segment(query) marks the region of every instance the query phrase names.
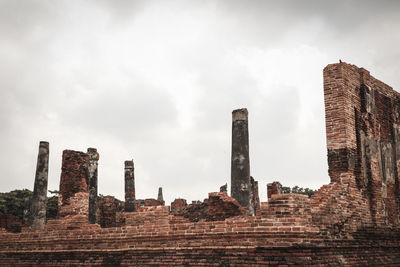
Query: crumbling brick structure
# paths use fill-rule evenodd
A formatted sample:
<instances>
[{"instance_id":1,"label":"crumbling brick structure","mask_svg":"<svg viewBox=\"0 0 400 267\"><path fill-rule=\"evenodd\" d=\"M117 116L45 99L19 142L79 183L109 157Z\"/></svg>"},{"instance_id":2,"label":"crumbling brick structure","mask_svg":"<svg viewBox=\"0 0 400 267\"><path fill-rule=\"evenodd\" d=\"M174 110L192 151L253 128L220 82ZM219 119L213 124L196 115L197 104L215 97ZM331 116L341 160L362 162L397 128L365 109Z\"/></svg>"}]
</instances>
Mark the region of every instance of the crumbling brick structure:
<instances>
[{"instance_id":1,"label":"crumbling brick structure","mask_svg":"<svg viewBox=\"0 0 400 267\"><path fill-rule=\"evenodd\" d=\"M2 214L4 215L0 215L0 228L3 228L8 231L11 232L17 233L21 231L21 229L24 225L23 221L19 218L13 215L9 214Z\"/></svg>"},{"instance_id":2,"label":"crumbling brick structure","mask_svg":"<svg viewBox=\"0 0 400 267\"><path fill-rule=\"evenodd\" d=\"M99 217L98 223L99 223L101 227L106 228L113 227L117 226L117 220L116 216L117 210L116 200L115 197L111 196L105 196L99 200L98 207L98 219Z\"/></svg>"},{"instance_id":3,"label":"crumbling brick structure","mask_svg":"<svg viewBox=\"0 0 400 267\"><path fill-rule=\"evenodd\" d=\"M339 183L347 183L351 186L357 188L368 202L370 215L373 222L382 225L388 224L395 226L399 225L400 197L400 185L399 180L400 168L400 95L389 86L372 77L367 70L343 63L330 65L324 69L324 77L328 157L329 171L332 181Z\"/></svg>"},{"instance_id":4,"label":"crumbling brick structure","mask_svg":"<svg viewBox=\"0 0 400 267\"><path fill-rule=\"evenodd\" d=\"M179 199L175 199L171 204L171 211L175 211L185 208L187 205L187 203L185 199L177 198Z\"/></svg>"},{"instance_id":5,"label":"crumbling brick structure","mask_svg":"<svg viewBox=\"0 0 400 267\"><path fill-rule=\"evenodd\" d=\"M248 211L248 206L222 192L210 193L208 200L187 205L185 200L175 200L171 207L162 205L138 207L134 213L115 210L110 199L109 211L102 212L111 218L109 226L113 226L115 213L115 227L102 228L97 224L89 224L87 214L89 203L85 169L89 159L84 152L65 151L63 157L63 171L60 184L61 209L59 218L48 221L42 230L22 226L21 233L12 233L0 227L0 266L24 265L59 266L72 265L97 266L142 266L155 265L196 266L350 266L400 266L399 185L399 130L400 99L399 94L383 83L370 76L367 71L346 63L328 65L324 70L324 82L329 172L332 182L323 186L310 198L305 195L279 193L280 183L268 184L268 202L261 202L260 209L253 217ZM256 187L246 177L244 184L254 192ZM236 162L235 169L241 162Z\"/></svg>"},{"instance_id":6,"label":"crumbling brick structure","mask_svg":"<svg viewBox=\"0 0 400 267\"><path fill-rule=\"evenodd\" d=\"M267 190L268 200L270 200L272 196L273 195L278 194L282 194L282 185L278 182L275 181L275 182L267 184Z\"/></svg>"},{"instance_id":7,"label":"crumbling brick structure","mask_svg":"<svg viewBox=\"0 0 400 267\"><path fill-rule=\"evenodd\" d=\"M62 169L60 181L60 185L58 203L58 217L64 217L70 215L78 215L89 216L89 187L88 183L89 177L89 155L85 153L71 150L64 150L62 160Z\"/></svg>"},{"instance_id":8,"label":"crumbling brick structure","mask_svg":"<svg viewBox=\"0 0 400 267\"><path fill-rule=\"evenodd\" d=\"M185 199L175 199L171 204L171 213L178 216L182 216L188 219L192 222L197 222L201 220L210 221L215 221L224 220L231 217L240 216L244 216L248 213L245 207L242 207L236 199L229 197L226 193L222 192L214 192L209 194L209 198L204 200L203 202L197 201L193 201L192 204L187 205Z\"/></svg>"},{"instance_id":9,"label":"crumbling brick structure","mask_svg":"<svg viewBox=\"0 0 400 267\"><path fill-rule=\"evenodd\" d=\"M164 201L160 201L156 199L152 198L147 198L149 199L139 199L135 200L135 204L136 210L140 208L140 207L157 206L162 206L166 203Z\"/></svg>"}]
</instances>

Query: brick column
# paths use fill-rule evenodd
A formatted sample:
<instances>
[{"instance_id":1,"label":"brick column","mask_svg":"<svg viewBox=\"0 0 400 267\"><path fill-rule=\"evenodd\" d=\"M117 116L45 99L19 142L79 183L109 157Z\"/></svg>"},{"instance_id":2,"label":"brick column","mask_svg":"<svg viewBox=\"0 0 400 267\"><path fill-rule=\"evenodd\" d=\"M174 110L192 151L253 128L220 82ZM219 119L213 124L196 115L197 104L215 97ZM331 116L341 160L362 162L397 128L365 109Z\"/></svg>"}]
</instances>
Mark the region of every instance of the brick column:
<instances>
[{"instance_id":1,"label":"brick column","mask_svg":"<svg viewBox=\"0 0 400 267\"><path fill-rule=\"evenodd\" d=\"M82 215L89 216L89 188L88 184L89 176L89 172L88 168L89 164L89 155L85 153L71 150L63 150L62 169L60 181L60 185L58 207L58 217L64 217L70 215Z\"/></svg>"},{"instance_id":2,"label":"brick column","mask_svg":"<svg viewBox=\"0 0 400 267\"><path fill-rule=\"evenodd\" d=\"M125 161L125 211L127 212L131 212L136 211L135 200L135 188L134 169L134 165L133 160L127 161Z\"/></svg>"},{"instance_id":3,"label":"brick column","mask_svg":"<svg viewBox=\"0 0 400 267\"><path fill-rule=\"evenodd\" d=\"M41 141L39 147L35 179L34 189L33 194L31 199L29 217L29 223L32 227L37 228L41 228L45 225L46 219L46 202L48 179L48 173L49 151L49 143L47 142Z\"/></svg>"},{"instance_id":4,"label":"brick column","mask_svg":"<svg viewBox=\"0 0 400 267\"><path fill-rule=\"evenodd\" d=\"M249 148L248 123L248 113L247 109L237 109L232 112L232 146L231 169L231 191L232 197L236 199L242 206L247 208L249 212L249 215L254 215L254 207L252 199L252 194L250 178Z\"/></svg>"},{"instance_id":5,"label":"brick column","mask_svg":"<svg viewBox=\"0 0 400 267\"><path fill-rule=\"evenodd\" d=\"M97 198L98 192L98 166L99 154L95 148L89 148L87 149L87 153L89 156L89 182L88 180L89 188L89 222L92 224L96 223Z\"/></svg>"}]
</instances>

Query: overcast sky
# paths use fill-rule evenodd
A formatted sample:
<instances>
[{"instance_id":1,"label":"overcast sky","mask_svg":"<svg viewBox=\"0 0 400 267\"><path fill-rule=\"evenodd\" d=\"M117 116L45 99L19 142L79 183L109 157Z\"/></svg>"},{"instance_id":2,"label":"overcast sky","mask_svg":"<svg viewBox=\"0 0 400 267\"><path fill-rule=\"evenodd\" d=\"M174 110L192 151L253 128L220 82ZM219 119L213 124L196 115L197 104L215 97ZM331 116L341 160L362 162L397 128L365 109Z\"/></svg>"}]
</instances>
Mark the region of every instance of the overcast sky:
<instances>
[{"instance_id":1,"label":"overcast sky","mask_svg":"<svg viewBox=\"0 0 400 267\"><path fill-rule=\"evenodd\" d=\"M59 189L62 151L66 149L83 151L94 146L100 154L99 169L99 193L124 199L124 160L135 159L136 198L156 198L158 187L162 186L167 204L179 196L190 200L201 200L227 182L230 189L231 111L245 106L249 113L251 175L259 181L261 201L266 201L266 184L275 180L289 186L299 185L316 189L330 181L327 172L322 70L328 64L343 61L368 69L372 75L399 90L400 84L400 1L227 1L38 1L0 0L0 154L0 192L24 188L33 189L39 141L50 141L49 189Z\"/></svg>"}]
</instances>

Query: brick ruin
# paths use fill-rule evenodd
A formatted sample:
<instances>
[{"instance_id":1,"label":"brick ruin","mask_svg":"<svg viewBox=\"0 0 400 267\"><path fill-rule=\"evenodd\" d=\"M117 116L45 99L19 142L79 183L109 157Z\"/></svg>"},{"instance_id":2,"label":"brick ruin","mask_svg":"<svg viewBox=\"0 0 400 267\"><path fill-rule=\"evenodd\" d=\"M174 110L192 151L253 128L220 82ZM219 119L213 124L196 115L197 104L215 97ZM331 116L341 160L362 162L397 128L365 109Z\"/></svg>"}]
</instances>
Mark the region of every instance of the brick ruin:
<instances>
[{"instance_id":1,"label":"brick ruin","mask_svg":"<svg viewBox=\"0 0 400 267\"><path fill-rule=\"evenodd\" d=\"M329 64L324 70L324 87L329 174L332 182L321 187L312 197L296 194L282 194L282 185L278 182L267 184L268 202L260 202L258 195L258 184L250 175L248 136L248 113L246 109L235 110L232 114L231 197L227 193L227 185L221 186L220 192L210 193L207 199L189 204L183 199L177 199L169 206L165 206L161 189L156 199L135 199L134 161L125 161L125 202L110 196L97 198L97 162L99 158L96 149L88 149L87 153L65 150L63 155L58 214L58 218L45 221L42 215L43 195L47 188L48 147L40 144L34 194L31 200L29 226L21 226L10 216L0 221L0 265L8 266L21 265L62 266L69 265L96 266L134 266L163 265L194 266L283 265L374 266L379 265L400 266L400 95L389 86L374 78L365 69L345 63Z\"/></svg>"}]
</instances>

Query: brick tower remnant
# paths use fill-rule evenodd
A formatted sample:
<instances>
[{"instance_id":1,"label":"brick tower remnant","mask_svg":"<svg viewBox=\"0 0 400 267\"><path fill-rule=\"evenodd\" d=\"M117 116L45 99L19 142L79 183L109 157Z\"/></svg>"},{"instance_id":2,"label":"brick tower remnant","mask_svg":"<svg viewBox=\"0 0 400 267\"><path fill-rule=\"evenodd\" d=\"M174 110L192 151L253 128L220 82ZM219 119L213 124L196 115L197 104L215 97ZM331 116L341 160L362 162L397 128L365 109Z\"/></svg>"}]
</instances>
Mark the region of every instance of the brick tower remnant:
<instances>
[{"instance_id":1,"label":"brick tower remnant","mask_svg":"<svg viewBox=\"0 0 400 267\"><path fill-rule=\"evenodd\" d=\"M158 191L158 195L157 200L161 202L164 202L163 196L162 187L159 187Z\"/></svg>"},{"instance_id":2,"label":"brick tower remnant","mask_svg":"<svg viewBox=\"0 0 400 267\"><path fill-rule=\"evenodd\" d=\"M29 218L28 221L31 226L35 228L41 228L45 225L46 219L46 201L48 181L48 173L49 151L49 143L41 140L39 147L35 179L34 189L30 204Z\"/></svg>"},{"instance_id":3,"label":"brick tower remnant","mask_svg":"<svg viewBox=\"0 0 400 267\"><path fill-rule=\"evenodd\" d=\"M248 112L246 108L234 110L232 113L232 144L231 167L231 195L244 207L249 211L249 215L255 215L250 176L249 149L248 120Z\"/></svg>"},{"instance_id":4,"label":"brick tower remnant","mask_svg":"<svg viewBox=\"0 0 400 267\"><path fill-rule=\"evenodd\" d=\"M368 198L370 213L375 224L400 226L400 94L387 85L370 75L369 71L344 62L329 65L324 68L324 91L329 174L332 182L346 184L361 191Z\"/></svg>"},{"instance_id":5,"label":"brick tower remnant","mask_svg":"<svg viewBox=\"0 0 400 267\"><path fill-rule=\"evenodd\" d=\"M272 183L268 183L267 186L267 192L268 199L269 201L272 196L273 195L278 194L282 194L282 186L279 182L275 181Z\"/></svg>"},{"instance_id":6,"label":"brick tower remnant","mask_svg":"<svg viewBox=\"0 0 400 267\"><path fill-rule=\"evenodd\" d=\"M62 160L62 169L60 181L60 186L58 204L58 217L65 217L69 215L80 215L89 216L89 187L88 183L89 177L89 156L87 153L69 150L64 150Z\"/></svg>"},{"instance_id":7,"label":"brick tower remnant","mask_svg":"<svg viewBox=\"0 0 400 267\"><path fill-rule=\"evenodd\" d=\"M126 161L125 162L125 211L128 212L132 212L136 211L135 198L135 188L134 169L134 165L133 160L128 160Z\"/></svg>"},{"instance_id":8,"label":"brick tower remnant","mask_svg":"<svg viewBox=\"0 0 400 267\"><path fill-rule=\"evenodd\" d=\"M89 174L89 178L88 182L89 186L89 223L93 224L96 223L97 198L98 192L98 167L99 153L98 153L96 148L89 148L87 149L87 153L89 156L89 168L88 166Z\"/></svg>"}]
</instances>

